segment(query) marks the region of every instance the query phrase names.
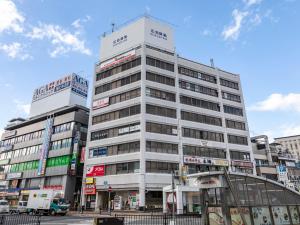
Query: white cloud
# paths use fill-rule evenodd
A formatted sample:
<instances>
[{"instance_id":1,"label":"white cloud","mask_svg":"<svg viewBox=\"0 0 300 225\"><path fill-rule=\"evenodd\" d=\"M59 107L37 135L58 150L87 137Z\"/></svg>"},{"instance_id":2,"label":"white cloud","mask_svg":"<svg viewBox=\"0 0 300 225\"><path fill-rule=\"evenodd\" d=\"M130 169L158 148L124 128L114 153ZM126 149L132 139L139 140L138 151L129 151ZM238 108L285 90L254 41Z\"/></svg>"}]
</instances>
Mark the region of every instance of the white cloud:
<instances>
[{"instance_id":1,"label":"white cloud","mask_svg":"<svg viewBox=\"0 0 300 225\"><path fill-rule=\"evenodd\" d=\"M29 114L30 110L30 105L32 104L28 103L30 104L27 104L19 100L15 99L14 102L16 106L17 111L22 114L25 114L27 116Z\"/></svg>"},{"instance_id":2,"label":"white cloud","mask_svg":"<svg viewBox=\"0 0 300 225\"><path fill-rule=\"evenodd\" d=\"M261 25L262 20L261 16L259 14L255 14L254 17L253 16L250 20L250 23L255 26L259 25L260 23Z\"/></svg>"},{"instance_id":3,"label":"white cloud","mask_svg":"<svg viewBox=\"0 0 300 225\"><path fill-rule=\"evenodd\" d=\"M85 18L81 19L80 18L75 20L71 25L75 28L78 29L82 29L82 23L85 23L91 20L91 17L88 15L86 15Z\"/></svg>"},{"instance_id":4,"label":"white cloud","mask_svg":"<svg viewBox=\"0 0 300 225\"><path fill-rule=\"evenodd\" d=\"M261 0L243 0L243 1L246 5L248 7L253 5L257 5L261 3L263 1Z\"/></svg>"},{"instance_id":5,"label":"white cloud","mask_svg":"<svg viewBox=\"0 0 300 225\"><path fill-rule=\"evenodd\" d=\"M15 3L9 0L0 0L0 33L4 31L13 31L19 33L23 31L23 24L25 20L25 19L17 9Z\"/></svg>"},{"instance_id":6,"label":"white cloud","mask_svg":"<svg viewBox=\"0 0 300 225\"><path fill-rule=\"evenodd\" d=\"M30 58L32 57L28 54L24 52L24 47L21 43L17 42L14 42L10 44L1 44L0 42L0 51L4 52L6 54L11 58L14 59L19 58L17 59L25 60Z\"/></svg>"},{"instance_id":7,"label":"white cloud","mask_svg":"<svg viewBox=\"0 0 300 225\"><path fill-rule=\"evenodd\" d=\"M204 36L211 36L212 35L212 31L208 29L203 29L205 30L201 31L201 35Z\"/></svg>"},{"instance_id":8,"label":"white cloud","mask_svg":"<svg viewBox=\"0 0 300 225\"><path fill-rule=\"evenodd\" d=\"M249 13L250 12L244 11L244 12L237 10L239 9L234 9L232 13L233 19L233 21L231 25L224 28L222 35L224 40L232 39L233 40L237 40L239 36L243 21L245 18Z\"/></svg>"},{"instance_id":9,"label":"white cloud","mask_svg":"<svg viewBox=\"0 0 300 225\"><path fill-rule=\"evenodd\" d=\"M39 26L33 27L31 32L26 35L32 39L37 39L41 40L48 39L54 47L54 51L53 49L50 53L51 58L52 57L57 57L58 55L62 55L67 53L70 52L78 52L87 55L91 55L91 50L86 47L85 45L85 41L80 39L79 34L79 33L72 34L58 25L40 23Z\"/></svg>"},{"instance_id":10,"label":"white cloud","mask_svg":"<svg viewBox=\"0 0 300 225\"><path fill-rule=\"evenodd\" d=\"M280 129L282 131L282 135L280 136L287 136L296 135L300 135L300 125L292 124L285 124L281 126Z\"/></svg>"},{"instance_id":11,"label":"white cloud","mask_svg":"<svg viewBox=\"0 0 300 225\"><path fill-rule=\"evenodd\" d=\"M291 93L286 95L275 93L269 96L264 100L256 103L248 108L249 110L256 111L293 111L300 112L300 94L295 93Z\"/></svg>"}]
</instances>

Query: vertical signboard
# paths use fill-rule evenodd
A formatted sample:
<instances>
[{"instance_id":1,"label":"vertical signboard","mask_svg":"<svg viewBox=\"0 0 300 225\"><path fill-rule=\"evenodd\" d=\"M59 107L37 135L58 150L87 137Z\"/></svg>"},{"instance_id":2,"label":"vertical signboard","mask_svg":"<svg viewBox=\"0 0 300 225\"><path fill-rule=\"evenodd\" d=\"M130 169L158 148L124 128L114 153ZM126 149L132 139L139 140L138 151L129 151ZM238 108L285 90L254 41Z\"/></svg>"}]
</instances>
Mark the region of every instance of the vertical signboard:
<instances>
[{"instance_id":1,"label":"vertical signboard","mask_svg":"<svg viewBox=\"0 0 300 225\"><path fill-rule=\"evenodd\" d=\"M40 176L45 174L46 163L47 161L48 156L49 148L52 132L52 130L54 119L55 118L51 117L46 120L45 129L43 140L42 148L41 150L39 163L38 168L38 175Z\"/></svg>"},{"instance_id":2,"label":"vertical signboard","mask_svg":"<svg viewBox=\"0 0 300 225\"><path fill-rule=\"evenodd\" d=\"M71 166L70 170L72 175L75 175L76 173L77 162L78 158L79 146L80 134L81 136L80 131L76 131L76 134L74 139L74 143L72 155L71 162Z\"/></svg>"}]
</instances>

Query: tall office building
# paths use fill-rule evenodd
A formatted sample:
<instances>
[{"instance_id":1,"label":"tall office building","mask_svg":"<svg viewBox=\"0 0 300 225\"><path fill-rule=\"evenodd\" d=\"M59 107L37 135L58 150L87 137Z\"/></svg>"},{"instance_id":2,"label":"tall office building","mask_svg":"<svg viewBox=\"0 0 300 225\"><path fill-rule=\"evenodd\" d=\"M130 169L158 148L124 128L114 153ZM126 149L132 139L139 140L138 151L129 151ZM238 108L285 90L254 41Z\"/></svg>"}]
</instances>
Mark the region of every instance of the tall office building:
<instances>
[{"instance_id":1,"label":"tall office building","mask_svg":"<svg viewBox=\"0 0 300 225\"><path fill-rule=\"evenodd\" d=\"M95 67L92 102L89 124L88 143L88 149L85 160L84 185L84 195L82 200L87 207L104 208L108 206L108 190L111 190L111 197L114 201L115 209L122 208L158 208L162 207L162 188L171 183L171 171L178 171L182 173L192 173L221 170L225 168L235 172L255 173L245 109L239 75L224 71L213 66L209 66L178 56L175 51L172 27L148 17L143 17L103 37L101 41L100 60Z\"/></svg>"},{"instance_id":2,"label":"tall office building","mask_svg":"<svg viewBox=\"0 0 300 225\"><path fill-rule=\"evenodd\" d=\"M88 86L87 80L75 74L71 74L38 88L34 91L29 118L24 119L20 118L13 119L9 121L1 138L0 149L0 196L9 200L12 205L16 205L18 200L27 200L29 196L29 190L38 189L51 189L61 193L64 198L72 203L77 202L79 203L82 179L83 165L79 163L79 157L86 144L87 130L89 111L86 105Z\"/></svg>"}]
</instances>

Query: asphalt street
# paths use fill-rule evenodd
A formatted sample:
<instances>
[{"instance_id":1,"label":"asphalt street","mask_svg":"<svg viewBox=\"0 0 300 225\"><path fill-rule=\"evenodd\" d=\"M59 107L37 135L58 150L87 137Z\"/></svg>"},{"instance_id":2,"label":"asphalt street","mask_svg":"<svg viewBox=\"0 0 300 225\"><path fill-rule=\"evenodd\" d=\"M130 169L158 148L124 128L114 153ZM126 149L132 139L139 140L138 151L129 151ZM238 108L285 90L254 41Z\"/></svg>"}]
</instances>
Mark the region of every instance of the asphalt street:
<instances>
[{"instance_id":1,"label":"asphalt street","mask_svg":"<svg viewBox=\"0 0 300 225\"><path fill-rule=\"evenodd\" d=\"M93 224L92 219L91 217L70 216L44 216L42 217L41 218L41 225L79 225L91 225Z\"/></svg>"}]
</instances>

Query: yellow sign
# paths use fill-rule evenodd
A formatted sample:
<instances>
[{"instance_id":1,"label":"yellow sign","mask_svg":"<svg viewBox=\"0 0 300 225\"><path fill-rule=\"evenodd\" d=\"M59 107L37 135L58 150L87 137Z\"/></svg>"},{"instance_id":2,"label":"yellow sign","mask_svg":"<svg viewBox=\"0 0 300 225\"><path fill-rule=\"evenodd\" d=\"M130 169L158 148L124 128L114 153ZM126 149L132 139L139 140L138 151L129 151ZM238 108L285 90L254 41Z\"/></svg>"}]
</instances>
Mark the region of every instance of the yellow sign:
<instances>
[{"instance_id":1,"label":"yellow sign","mask_svg":"<svg viewBox=\"0 0 300 225\"><path fill-rule=\"evenodd\" d=\"M89 184L94 184L94 178L92 177L87 177L86 180L86 182L84 183Z\"/></svg>"},{"instance_id":2,"label":"yellow sign","mask_svg":"<svg viewBox=\"0 0 300 225\"><path fill-rule=\"evenodd\" d=\"M218 159L214 159L214 165L221 166L228 166L229 164L227 160Z\"/></svg>"}]
</instances>

